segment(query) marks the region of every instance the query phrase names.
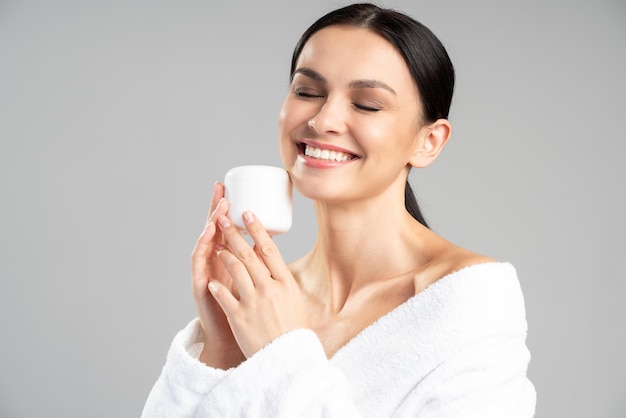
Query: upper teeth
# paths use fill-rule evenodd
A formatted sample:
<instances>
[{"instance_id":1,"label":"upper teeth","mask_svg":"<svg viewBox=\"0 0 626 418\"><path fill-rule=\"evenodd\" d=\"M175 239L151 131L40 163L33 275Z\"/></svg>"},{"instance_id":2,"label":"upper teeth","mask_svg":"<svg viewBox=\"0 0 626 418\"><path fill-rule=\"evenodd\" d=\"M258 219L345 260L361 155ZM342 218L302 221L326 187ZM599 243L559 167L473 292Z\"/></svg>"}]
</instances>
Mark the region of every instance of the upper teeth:
<instances>
[{"instance_id":1,"label":"upper teeth","mask_svg":"<svg viewBox=\"0 0 626 418\"><path fill-rule=\"evenodd\" d=\"M311 157L319 159L330 160L340 162L347 161L352 157L349 155L339 151L330 150L317 148L310 145L305 145L305 155Z\"/></svg>"}]
</instances>

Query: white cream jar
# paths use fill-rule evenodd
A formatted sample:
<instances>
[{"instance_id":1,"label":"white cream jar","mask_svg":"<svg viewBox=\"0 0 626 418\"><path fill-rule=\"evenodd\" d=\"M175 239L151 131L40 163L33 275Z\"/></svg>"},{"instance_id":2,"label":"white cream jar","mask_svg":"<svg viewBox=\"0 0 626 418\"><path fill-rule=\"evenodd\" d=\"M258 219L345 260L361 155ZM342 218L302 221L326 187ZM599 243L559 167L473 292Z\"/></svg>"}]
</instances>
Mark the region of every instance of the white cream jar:
<instances>
[{"instance_id":1,"label":"white cream jar","mask_svg":"<svg viewBox=\"0 0 626 418\"><path fill-rule=\"evenodd\" d=\"M292 186L287 172L282 168L272 166L256 165L234 167L226 173L224 181L225 187L225 198L230 202L229 217L238 228L245 231L242 216L243 212L248 210L254 213L269 233L275 235L287 232L292 224Z\"/></svg>"}]
</instances>

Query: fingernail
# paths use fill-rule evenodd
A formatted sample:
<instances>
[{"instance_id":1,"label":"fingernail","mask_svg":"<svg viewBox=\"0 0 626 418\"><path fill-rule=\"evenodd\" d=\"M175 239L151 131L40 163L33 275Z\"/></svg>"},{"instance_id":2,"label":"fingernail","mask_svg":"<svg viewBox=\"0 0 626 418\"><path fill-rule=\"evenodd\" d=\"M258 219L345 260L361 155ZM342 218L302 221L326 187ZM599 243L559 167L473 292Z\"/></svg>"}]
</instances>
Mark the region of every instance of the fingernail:
<instances>
[{"instance_id":1,"label":"fingernail","mask_svg":"<svg viewBox=\"0 0 626 418\"><path fill-rule=\"evenodd\" d=\"M249 224L253 223L255 219L254 215L249 211L245 211L243 214L243 218L246 223Z\"/></svg>"},{"instance_id":2,"label":"fingernail","mask_svg":"<svg viewBox=\"0 0 626 418\"><path fill-rule=\"evenodd\" d=\"M218 284L213 281L211 281L208 283L208 287L211 292L214 293L218 290Z\"/></svg>"},{"instance_id":3,"label":"fingernail","mask_svg":"<svg viewBox=\"0 0 626 418\"><path fill-rule=\"evenodd\" d=\"M230 227L231 225L230 221L229 220L226 216L223 215L218 218L218 222L219 222L221 228L225 229Z\"/></svg>"}]
</instances>

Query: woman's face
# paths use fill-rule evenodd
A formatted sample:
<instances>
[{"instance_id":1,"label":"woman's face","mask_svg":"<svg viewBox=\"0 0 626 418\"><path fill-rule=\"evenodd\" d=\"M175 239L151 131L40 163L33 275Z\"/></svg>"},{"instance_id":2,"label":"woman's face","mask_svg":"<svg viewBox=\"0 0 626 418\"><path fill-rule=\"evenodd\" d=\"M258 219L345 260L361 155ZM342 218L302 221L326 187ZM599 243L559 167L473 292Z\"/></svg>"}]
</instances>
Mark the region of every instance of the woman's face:
<instances>
[{"instance_id":1,"label":"woman's face","mask_svg":"<svg viewBox=\"0 0 626 418\"><path fill-rule=\"evenodd\" d=\"M402 57L388 41L366 29L344 26L329 26L315 33L305 45L299 57L291 86L280 113L279 122L279 134L281 158L296 188L305 196L319 201L336 202L363 199L380 194L394 184L403 192L410 157L416 152L419 141L421 105L418 90Z\"/></svg>"}]
</instances>

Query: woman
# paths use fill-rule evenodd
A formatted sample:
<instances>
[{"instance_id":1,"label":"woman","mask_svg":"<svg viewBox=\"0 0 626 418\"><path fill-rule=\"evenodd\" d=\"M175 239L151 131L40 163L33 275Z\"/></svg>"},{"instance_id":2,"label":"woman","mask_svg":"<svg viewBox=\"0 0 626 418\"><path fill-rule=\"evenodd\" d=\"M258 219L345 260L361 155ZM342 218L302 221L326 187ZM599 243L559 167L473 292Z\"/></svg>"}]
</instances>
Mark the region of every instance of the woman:
<instances>
[{"instance_id":1,"label":"woman","mask_svg":"<svg viewBox=\"0 0 626 418\"><path fill-rule=\"evenodd\" d=\"M444 47L427 28L405 15L368 4L357 4L336 10L318 20L303 35L294 52L291 70L291 85L279 116L280 154L294 186L303 195L314 200L319 234L311 252L287 267L273 241L252 213L245 213L242 219L255 245L252 249L230 220L222 183L215 184L209 217L192 255L193 292L199 316L177 335L168 354L167 362L145 405L144 416L293 417L417 416L422 417L530 417L534 414L535 392L525 373L530 356L525 345L526 325L523 300L514 268L453 245L428 229L406 180L411 167L424 168L435 160L452 132L447 118L453 89L454 71Z\"/></svg>"}]
</instances>

